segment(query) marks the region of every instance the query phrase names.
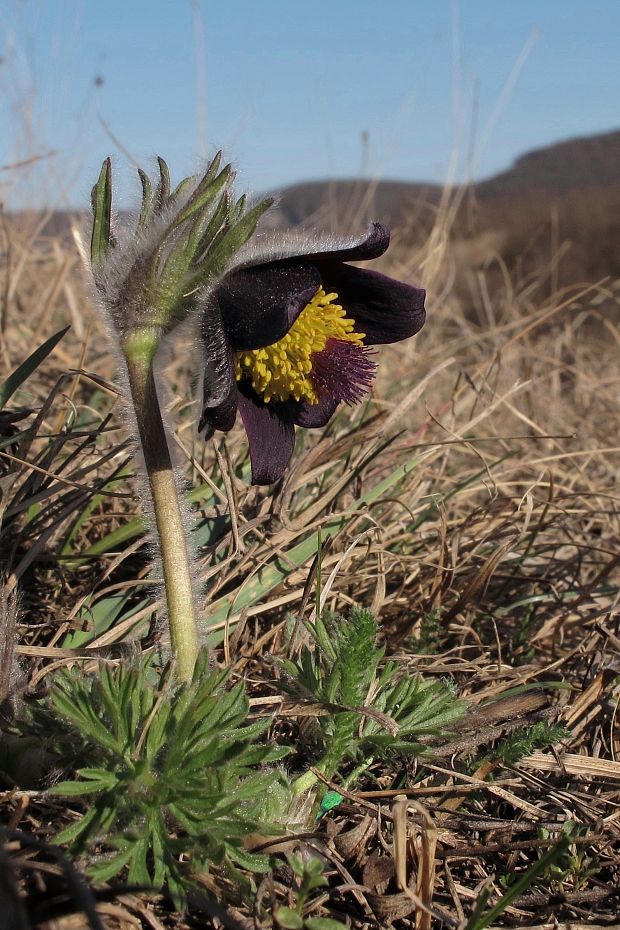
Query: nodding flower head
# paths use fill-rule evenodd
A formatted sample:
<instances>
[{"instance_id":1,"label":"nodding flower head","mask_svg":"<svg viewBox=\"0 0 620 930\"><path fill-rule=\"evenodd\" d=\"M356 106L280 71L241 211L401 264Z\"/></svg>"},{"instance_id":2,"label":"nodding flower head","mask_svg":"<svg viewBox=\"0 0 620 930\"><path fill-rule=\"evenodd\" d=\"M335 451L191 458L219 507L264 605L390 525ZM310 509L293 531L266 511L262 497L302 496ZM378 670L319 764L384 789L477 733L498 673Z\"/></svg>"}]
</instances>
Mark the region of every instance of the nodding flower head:
<instances>
[{"instance_id":1,"label":"nodding flower head","mask_svg":"<svg viewBox=\"0 0 620 930\"><path fill-rule=\"evenodd\" d=\"M359 268L347 263L377 258L388 249L390 234L386 226L376 222L362 239L348 241L305 239L283 234L272 240L252 240L236 254L234 265L204 297L202 332L205 371L203 412L199 427L209 435L215 430L230 430L239 410L249 441L253 484L267 484L280 479L293 453L295 427L322 427L330 420L339 403L356 404L369 392L376 374L376 356L372 346L401 341L417 333L425 322L424 291L371 270Z\"/></svg>"}]
</instances>

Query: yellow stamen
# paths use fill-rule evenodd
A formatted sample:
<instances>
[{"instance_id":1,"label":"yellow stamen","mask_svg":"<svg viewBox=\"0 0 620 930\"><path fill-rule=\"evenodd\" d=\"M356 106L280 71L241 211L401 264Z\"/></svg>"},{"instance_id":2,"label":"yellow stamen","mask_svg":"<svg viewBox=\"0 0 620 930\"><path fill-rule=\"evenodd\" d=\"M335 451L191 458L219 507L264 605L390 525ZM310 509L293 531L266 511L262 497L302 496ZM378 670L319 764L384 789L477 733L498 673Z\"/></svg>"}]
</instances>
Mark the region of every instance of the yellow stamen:
<instances>
[{"instance_id":1,"label":"yellow stamen","mask_svg":"<svg viewBox=\"0 0 620 930\"><path fill-rule=\"evenodd\" d=\"M250 378L253 389L266 401L305 400L312 404L318 404L320 399L309 376L312 371L312 355L323 350L330 338L362 346L365 334L354 331L355 321L346 317L345 310L335 302L339 296L335 293L326 293L321 287L284 337L276 343L261 349L241 352L236 355L236 377L238 381L244 378Z\"/></svg>"}]
</instances>

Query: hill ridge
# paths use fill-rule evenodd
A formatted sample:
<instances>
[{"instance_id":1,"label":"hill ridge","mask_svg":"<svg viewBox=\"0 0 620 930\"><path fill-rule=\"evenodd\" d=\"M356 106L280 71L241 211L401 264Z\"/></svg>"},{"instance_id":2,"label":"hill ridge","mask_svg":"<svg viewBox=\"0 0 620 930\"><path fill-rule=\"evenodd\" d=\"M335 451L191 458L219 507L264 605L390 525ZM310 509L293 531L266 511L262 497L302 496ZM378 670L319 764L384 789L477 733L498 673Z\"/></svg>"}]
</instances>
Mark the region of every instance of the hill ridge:
<instances>
[{"instance_id":1,"label":"hill ridge","mask_svg":"<svg viewBox=\"0 0 620 930\"><path fill-rule=\"evenodd\" d=\"M594 135L574 137L526 152L516 158L508 169L471 185L478 199L514 197L540 191L551 197L581 188L620 184L620 129ZM375 181L367 179L335 178L300 182L278 190L278 223L303 224L311 218L320 220L323 214L353 210L351 202L356 195L365 207L363 219L371 217L398 224L413 205L426 202L430 205L437 202L443 187L435 183L392 179Z\"/></svg>"}]
</instances>

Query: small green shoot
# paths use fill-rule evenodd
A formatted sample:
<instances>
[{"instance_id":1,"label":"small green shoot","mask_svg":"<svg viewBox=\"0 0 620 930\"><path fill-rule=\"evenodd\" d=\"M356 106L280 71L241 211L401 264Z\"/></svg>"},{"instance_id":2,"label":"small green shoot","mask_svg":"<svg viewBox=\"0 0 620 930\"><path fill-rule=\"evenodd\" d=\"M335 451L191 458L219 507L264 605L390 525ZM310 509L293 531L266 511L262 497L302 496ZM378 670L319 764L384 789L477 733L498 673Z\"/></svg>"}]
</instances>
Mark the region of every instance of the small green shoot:
<instances>
[{"instance_id":1,"label":"small green shoot","mask_svg":"<svg viewBox=\"0 0 620 930\"><path fill-rule=\"evenodd\" d=\"M497 744L488 758L495 762L499 761L503 766L513 766L536 750L542 750L559 743L570 738L570 731L562 725L550 724L546 721L539 721L531 726L517 728ZM478 757L476 763L477 767L481 761Z\"/></svg>"},{"instance_id":2,"label":"small green shoot","mask_svg":"<svg viewBox=\"0 0 620 930\"><path fill-rule=\"evenodd\" d=\"M577 892L585 886L591 878L598 874L601 868L592 857L588 855L586 848L588 840L588 828L573 821L567 821L562 826L562 833L570 842L565 854L557 859L550 865L544 878L557 888L560 894ZM548 830L541 828L538 833L542 839L548 839L550 835Z\"/></svg>"},{"instance_id":3,"label":"small green shoot","mask_svg":"<svg viewBox=\"0 0 620 930\"><path fill-rule=\"evenodd\" d=\"M286 930L346 930L346 925L332 918L312 917L304 917L304 911L309 901L312 891L327 886L328 882L323 873L323 863L319 858L313 857L305 861L294 855L287 855L287 861L295 876L297 886L295 894L296 899L293 907L284 906L278 907L274 914L275 925Z\"/></svg>"}]
</instances>

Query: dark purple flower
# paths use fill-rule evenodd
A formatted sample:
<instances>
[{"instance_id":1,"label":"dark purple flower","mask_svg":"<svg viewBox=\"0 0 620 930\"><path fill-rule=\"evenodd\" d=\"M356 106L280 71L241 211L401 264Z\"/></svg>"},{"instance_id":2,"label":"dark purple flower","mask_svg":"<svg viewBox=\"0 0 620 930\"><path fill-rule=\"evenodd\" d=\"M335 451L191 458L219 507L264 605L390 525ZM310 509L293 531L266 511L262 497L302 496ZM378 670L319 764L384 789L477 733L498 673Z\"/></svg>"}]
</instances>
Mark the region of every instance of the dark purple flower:
<instances>
[{"instance_id":1,"label":"dark purple flower","mask_svg":"<svg viewBox=\"0 0 620 930\"><path fill-rule=\"evenodd\" d=\"M352 266L347 262L372 260L387 251L390 235L387 227L376 222L362 239L347 241L300 238L252 241L238 255L236 264L209 294L201 328L205 358L204 403L199 430L230 430L239 410L249 441L253 484L270 484L281 477L293 453L295 427L323 427L341 402L357 404L372 386L376 370L375 355L369 347L401 341L417 333L425 322L424 291L376 272Z\"/></svg>"}]
</instances>

